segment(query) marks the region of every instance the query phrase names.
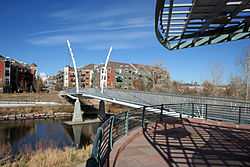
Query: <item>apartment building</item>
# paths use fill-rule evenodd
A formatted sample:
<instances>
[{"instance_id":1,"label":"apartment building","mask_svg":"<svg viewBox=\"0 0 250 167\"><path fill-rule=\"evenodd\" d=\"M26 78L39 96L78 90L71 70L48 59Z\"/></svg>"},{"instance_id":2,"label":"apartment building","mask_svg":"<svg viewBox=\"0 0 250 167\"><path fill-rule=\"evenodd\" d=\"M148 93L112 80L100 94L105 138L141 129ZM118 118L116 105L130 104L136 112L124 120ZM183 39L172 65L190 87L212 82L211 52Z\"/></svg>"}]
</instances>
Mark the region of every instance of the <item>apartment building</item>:
<instances>
[{"instance_id":1,"label":"apartment building","mask_svg":"<svg viewBox=\"0 0 250 167\"><path fill-rule=\"evenodd\" d=\"M32 91L36 92L36 83L37 75L36 77L37 69L37 65L35 64L29 64L19 61L15 59L8 58L0 55L0 92L11 93L16 92L20 92L18 93L25 91L29 92Z\"/></svg>"},{"instance_id":2,"label":"apartment building","mask_svg":"<svg viewBox=\"0 0 250 167\"><path fill-rule=\"evenodd\" d=\"M159 67L140 64L134 64L118 62L110 61L107 66L107 87L110 88L126 89L143 90L150 90L153 88L165 83L166 81L170 79L169 74L167 71ZM96 88L100 88L100 73L104 64L97 65L95 64L90 64L83 67L77 69L78 73L79 86L82 88L88 88L92 87ZM56 76L57 80L57 87L61 89L65 89L75 87L75 77L73 68L69 66L65 66L63 71L59 71Z\"/></svg>"},{"instance_id":3,"label":"apartment building","mask_svg":"<svg viewBox=\"0 0 250 167\"><path fill-rule=\"evenodd\" d=\"M107 87L110 88L132 89L139 90L148 90L152 89L155 85L158 85L164 83L168 80L170 79L169 73L165 70L159 67L140 64L135 64L118 62L110 61L107 66ZM94 74L94 87L99 87L100 83L100 71L103 66L104 65L100 65L95 69Z\"/></svg>"}]
</instances>

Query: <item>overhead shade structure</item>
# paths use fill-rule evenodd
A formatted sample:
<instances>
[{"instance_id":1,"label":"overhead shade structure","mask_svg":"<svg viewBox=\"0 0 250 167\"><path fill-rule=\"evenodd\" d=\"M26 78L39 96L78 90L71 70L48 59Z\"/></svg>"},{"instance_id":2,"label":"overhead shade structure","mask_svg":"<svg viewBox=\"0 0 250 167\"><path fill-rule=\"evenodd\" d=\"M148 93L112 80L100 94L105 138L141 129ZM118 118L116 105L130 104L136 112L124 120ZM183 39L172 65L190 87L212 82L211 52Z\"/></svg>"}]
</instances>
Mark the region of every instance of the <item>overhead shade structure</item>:
<instances>
[{"instance_id":1,"label":"overhead shade structure","mask_svg":"<svg viewBox=\"0 0 250 167\"><path fill-rule=\"evenodd\" d=\"M157 0L156 6L155 17L155 32L158 39L161 44L169 50L178 49L188 48L198 46L213 44L250 38L250 0Z\"/></svg>"}]
</instances>

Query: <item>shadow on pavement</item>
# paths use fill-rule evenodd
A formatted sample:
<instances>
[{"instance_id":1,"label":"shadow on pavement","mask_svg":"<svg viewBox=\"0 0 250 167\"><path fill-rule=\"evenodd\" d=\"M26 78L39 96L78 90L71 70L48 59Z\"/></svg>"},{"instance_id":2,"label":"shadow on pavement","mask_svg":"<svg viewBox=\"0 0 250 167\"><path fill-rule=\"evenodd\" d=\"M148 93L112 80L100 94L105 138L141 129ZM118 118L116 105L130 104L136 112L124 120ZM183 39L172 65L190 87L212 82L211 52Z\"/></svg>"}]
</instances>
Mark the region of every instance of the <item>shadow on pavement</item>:
<instances>
[{"instance_id":1,"label":"shadow on pavement","mask_svg":"<svg viewBox=\"0 0 250 167\"><path fill-rule=\"evenodd\" d=\"M192 123L188 120L181 120L177 118L166 117L159 120L154 123L146 125L144 130L144 134L146 138L150 143L160 154L164 159L169 166L225 166L229 167L240 166L250 166L250 130L237 129L233 128L228 128L221 126L214 125L210 125L203 123Z\"/></svg>"}]
</instances>

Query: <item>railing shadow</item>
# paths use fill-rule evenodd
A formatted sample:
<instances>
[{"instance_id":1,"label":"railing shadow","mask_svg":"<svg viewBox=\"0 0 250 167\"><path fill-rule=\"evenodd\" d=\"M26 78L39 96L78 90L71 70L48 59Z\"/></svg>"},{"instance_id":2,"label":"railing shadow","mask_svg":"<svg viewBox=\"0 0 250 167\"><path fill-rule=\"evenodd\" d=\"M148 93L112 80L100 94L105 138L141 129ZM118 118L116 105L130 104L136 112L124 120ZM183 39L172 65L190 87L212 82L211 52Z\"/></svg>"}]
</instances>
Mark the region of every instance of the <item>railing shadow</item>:
<instances>
[{"instance_id":1,"label":"railing shadow","mask_svg":"<svg viewBox=\"0 0 250 167\"><path fill-rule=\"evenodd\" d=\"M175 118L167 116L158 120L153 123L146 124L144 128L144 135L148 141L162 157L166 162L168 166L225 166L229 167L238 166L250 166L250 130L248 130L229 128L201 123L190 122L189 120L185 119Z\"/></svg>"}]
</instances>

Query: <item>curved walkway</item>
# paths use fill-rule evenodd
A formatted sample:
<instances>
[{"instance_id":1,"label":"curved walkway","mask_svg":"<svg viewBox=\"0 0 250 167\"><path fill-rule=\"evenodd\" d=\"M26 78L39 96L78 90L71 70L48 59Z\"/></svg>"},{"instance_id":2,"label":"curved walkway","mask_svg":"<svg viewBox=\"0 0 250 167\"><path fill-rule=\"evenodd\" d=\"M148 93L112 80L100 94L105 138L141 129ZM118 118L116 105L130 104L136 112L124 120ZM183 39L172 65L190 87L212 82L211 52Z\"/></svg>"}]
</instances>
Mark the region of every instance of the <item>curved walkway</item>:
<instances>
[{"instance_id":1,"label":"curved walkway","mask_svg":"<svg viewBox=\"0 0 250 167\"><path fill-rule=\"evenodd\" d=\"M164 120L160 120L155 123L147 125L143 134L141 129L133 132L128 136L122 139L115 145L111 155L111 166L122 167L144 167L187 166L225 166L229 167L240 166L250 166L250 126L240 126L232 124L226 124L221 122L211 121L205 121L194 119L179 120L175 118L165 118Z\"/></svg>"}]
</instances>

